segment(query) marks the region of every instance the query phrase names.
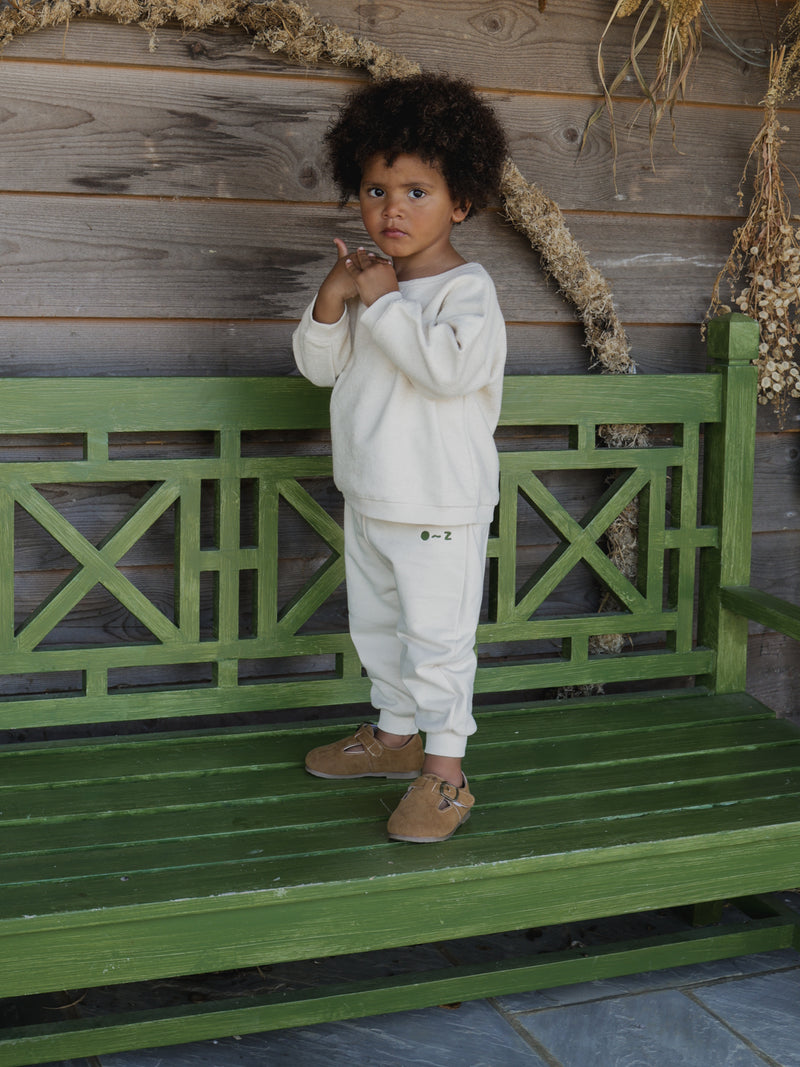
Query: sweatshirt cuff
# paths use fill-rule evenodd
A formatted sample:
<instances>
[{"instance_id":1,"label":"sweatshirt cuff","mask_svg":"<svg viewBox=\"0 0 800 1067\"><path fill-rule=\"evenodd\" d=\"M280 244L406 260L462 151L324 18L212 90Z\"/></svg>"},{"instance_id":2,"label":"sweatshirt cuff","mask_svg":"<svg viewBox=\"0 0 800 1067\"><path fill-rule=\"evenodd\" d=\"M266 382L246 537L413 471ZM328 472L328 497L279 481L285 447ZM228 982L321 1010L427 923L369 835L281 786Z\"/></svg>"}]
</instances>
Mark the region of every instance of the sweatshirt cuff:
<instances>
[{"instance_id":1,"label":"sweatshirt cuff","mask_svg":"<svg viewBox=\"0 0 800 1067\"><path fill-rule=\"evenodd\" d=\"M404 299L403 295L398 291L392 291L380 297L364 310L361 316L361 324L372 330L374 326L380 318L391 305Z\"/></svg>"},{"instance_id":2,"label":"sweatshirt cuff","mask_svg":"<svg viewBox=\"0 0 800 1067\"><path fill-rule=\"evenodd\" d=\"M313 311L316 301L316 297L306 308L301 324L308 335L314 339L326 342L333 336L347 328L348 310L346 306L339 319L334 323L323 323L313 318Z\"/></svg>"}]
</instances>

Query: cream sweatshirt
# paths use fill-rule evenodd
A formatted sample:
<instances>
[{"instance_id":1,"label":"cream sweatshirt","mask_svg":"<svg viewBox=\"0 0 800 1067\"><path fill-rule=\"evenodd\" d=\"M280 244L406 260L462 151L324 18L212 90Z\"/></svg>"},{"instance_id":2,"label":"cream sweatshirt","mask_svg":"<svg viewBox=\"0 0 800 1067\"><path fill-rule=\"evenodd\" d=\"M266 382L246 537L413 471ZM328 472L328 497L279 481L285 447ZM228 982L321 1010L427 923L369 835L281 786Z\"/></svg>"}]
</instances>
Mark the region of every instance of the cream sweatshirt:
<instances>
[{"instance_id":1,"label":"cream sweatshirt","mask_svg":"<svg viewBox=\"0 0 800 1067\"><path fill-rule=\"evenodd\" d=\"M351 301L337 324L320 324L313 319L311 302L293 336L294 357L302 374L318 386L332 386L331 421L334 481L349 504L366 516L389 521L418 524L453 525L490 522L498 497L498 460L493 435L499 417L506 350L505 326L491 278L479 264L468 263L435 276L400 283L400 291L385 295L367 308L359 301Z\"/></svg>"}]
</instances>

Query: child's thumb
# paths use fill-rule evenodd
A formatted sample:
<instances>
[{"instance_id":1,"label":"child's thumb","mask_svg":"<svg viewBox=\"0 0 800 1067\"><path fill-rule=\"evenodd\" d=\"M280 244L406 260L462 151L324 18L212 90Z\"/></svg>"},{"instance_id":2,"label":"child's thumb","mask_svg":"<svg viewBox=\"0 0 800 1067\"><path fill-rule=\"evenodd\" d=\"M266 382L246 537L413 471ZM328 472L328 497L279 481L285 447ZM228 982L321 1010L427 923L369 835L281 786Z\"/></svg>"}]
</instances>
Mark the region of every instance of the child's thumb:
<instances>
[{"instance_id":1,"label":"child's thumb","mask_svg":"<svg viewBox=\"0 0 800 1067\"><path fill-rule=\"evenodd\" d=\"M340 260L346 257L349 254L345 241L339 238L334 238L334 244L336 245L338 252L338 257Z\"/></svg>"}]
</instances>

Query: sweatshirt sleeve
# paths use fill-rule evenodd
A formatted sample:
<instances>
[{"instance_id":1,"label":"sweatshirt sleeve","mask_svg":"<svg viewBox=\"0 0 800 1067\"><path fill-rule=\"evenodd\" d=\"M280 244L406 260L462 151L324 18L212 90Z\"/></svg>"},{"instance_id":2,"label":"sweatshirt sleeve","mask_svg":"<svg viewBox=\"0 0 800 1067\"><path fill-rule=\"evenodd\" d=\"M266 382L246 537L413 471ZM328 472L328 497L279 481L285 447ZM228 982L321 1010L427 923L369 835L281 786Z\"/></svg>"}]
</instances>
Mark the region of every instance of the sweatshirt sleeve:
<instances>
[{"instance_id":1,"label":"sweatshirt sleeve","mask_svg":"<svg viewBox=\"0 0 800 1067\"><path fill-rule=\"evenodd\" d=\"M433 398L450 398L477 392L490 384L497 372L494 355L498 350L505 354L505 325L489 275L466 275L454 280L444 292L434 321L424 322L420 304L396 292L382 297L363 313L361 322L393 364L410 379L419 390Z\"/></svg>"},{"instance_id":2,"label":"sweatshirt sleeve","mask_svg":"<svg viewBox=\"0 0 800 1067\"><path fill-rule=\"evenodd\" d=\"M313 319L313 309L316 298L305 311L292 337L293 350L296 364L303 375L315 385L331 387L348 362L352 350L348 308L336 324L322 324Z\"/></svg>"}]
</instances>

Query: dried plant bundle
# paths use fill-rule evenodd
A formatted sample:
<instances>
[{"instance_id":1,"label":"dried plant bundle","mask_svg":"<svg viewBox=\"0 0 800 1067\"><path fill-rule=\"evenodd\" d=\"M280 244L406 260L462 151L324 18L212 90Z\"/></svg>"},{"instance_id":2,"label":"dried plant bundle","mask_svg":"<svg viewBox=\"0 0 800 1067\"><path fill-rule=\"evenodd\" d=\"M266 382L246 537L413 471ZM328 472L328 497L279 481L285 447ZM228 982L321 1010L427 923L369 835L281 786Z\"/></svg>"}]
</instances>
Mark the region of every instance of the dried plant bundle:
<instances>
[{"instance_id":1,"label":"dried plant bundle","mask_svg":"<svg viewBox=\"0 0 800 1067\"><path fill-rule=\"evenodd\" d=\"M644 98L643 106L649 105L649 137L651 160L655 134L665 114L669 114L675 141L674 106L683 97L691 68L701 49L701 20L702 0L643 0L617 0L598 45L597 64L604 99L588 121L583 137L583 145L592 126L604 112L608 112L615 178L618 150L613 95L632 72ZM639 13L632 30L629 54L618 73L608 85L602 48L615 21ZM641 64L642 53L658 30L660 37L655 73L649 77L644 74Z\"/></svg>"},{"instance_id":2,"label":"dried plant bundle","mask_svg":"<svg viewBox=\"0 0 800 1067\"><path fill-rule=\"evenodd\" d=\"M800 397L800 375L796 355L800 337L800 230L784 185L780 153L785 129L780 122L778 111L787 77L787 48L773 50L768 91L763 103L764 113L763 122L751 147L739 187L740 203L743 199L742 186L754 164L753 194L746 219L734 232L733 248L714 285L708 317L726 308L720 295L720 287L727 279L732 300L740 311L758 320L762 330L757 363L759 371L759 403L772 403L782 422L789 397Z\"/></svg>"}]
</instances>

